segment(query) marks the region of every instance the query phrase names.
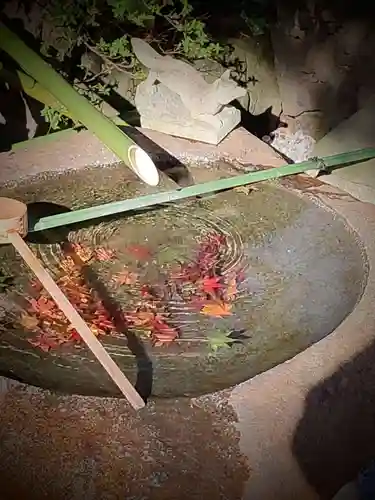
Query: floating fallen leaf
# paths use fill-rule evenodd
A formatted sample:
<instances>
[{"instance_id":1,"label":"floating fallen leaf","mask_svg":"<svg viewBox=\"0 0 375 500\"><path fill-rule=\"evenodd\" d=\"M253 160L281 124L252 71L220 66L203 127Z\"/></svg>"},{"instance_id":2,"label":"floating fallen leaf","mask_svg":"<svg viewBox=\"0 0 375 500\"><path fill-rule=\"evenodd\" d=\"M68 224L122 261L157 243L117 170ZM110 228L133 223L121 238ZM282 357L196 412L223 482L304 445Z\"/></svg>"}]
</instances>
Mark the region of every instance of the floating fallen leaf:
<instances>
[{"instance_id":1,"label":"floating fallen leaf","mask_svg":"<svg viewBox=\"0 0 375 500\"><path fill-rule=\"evenodd\" d=\"M93 250L80 244L76 243L72 243L70 244L70 248L79 258L79 259L85 263L89 261L93 258L94 254Z\"/></svg>"},{"instance_id":2,"label":"floating fallen leaf","mask_svg":"<svg viewBox=\"0 0 375 500\"><path fill-rule=\"evenodd\" d=\"M219 317L231 315L231 305L224 302L217 302L211 301L213 302L207 302L201 310L200 312L203 314L214 317Z\"/></svg>"},{"instance_id":3,"label":"floating fallen leaf","mask_svg":"<svg viewBox=\"0 0 375 500\"><path fill-rule=\"evenodd\" d=\"M147 285L143 285L141 288L141 296L145 298L151 298L153 297L152 292L149 286Z\"/></svg>"},{"instance_id":4,"label":"floating fallen leaf","mask_svg":"<svg viewBox=\"0 0 375 500\"><path fill-rule=\"evenodd\" d=\"M152 255L150 249L145 246L141 245L131 245L127 247L127 251L130 253L139 260L146 260L150 259Z\"/></svg>"},{"instance_id":5,"label":"floating fallen leaf","mask_svg":"<svg viewBox=\"0 0 375 500\"><path fill-rule=\"evenodd\" d=\"M138 275L128 270L124 270L114 275L112 279L114 281L118 284L121 285L132 285L137 283L138 279Z\"/></svg>"},{"instance_id":6,"label":"floating fallen leaf","mask_svg":"<svg viewBox=\"0 0 375 500\"><path fill-rule=\"evenodd\" d=\"M30 306L29 315L33 319L32 312L35 316L34 324L37 321L38 330L44 332L34 339L33 344L43 350L46 351L56 347L63 343L70 342L79 344L82 340L80 336L69 323L67 319L44 289L41 289L37 299L29 299ZM57 282L69 300L87 323L89 327L95 335L113 334L116 330L116 326L112 318L95 292L89 289L85 283L84 279L76 270L67 280L66 276L61 277ZM31 325L32 320L28 318L24 318L24 322Z\"/></svg>"},{"instance_id":7,"label":"floating fallen leaf","mask_svg":"<svg viewBox=\"0 0 375 500\"><path fill-rule=\"evenodd\" d=\"M74 341L79 341L79 343L82 339L81 337L75 328L73 328L70 332L70 339Z\"/></svg>"},{"instance_id":8,"label":"floating fallen leaf","mask_svg":"<svg viewBox=\"0 0 375 500\"><path fill-rule=\"evenodd\" d=\"M133 314L134 315L129 316L129 318L133 325L137 327L147 326L151 324L155 318L155 314L153 312L141 311Z\"/></svg>"},{"instance_id":9,"label":"floating fallen leaf","mask_svg":"<svg viewBox=\"0 0 375 500\"><path fill-rule=\"evenodd\" d=\"M219 349L222 348L226 348L230 347L233 342L229 337L227 333L219 332L215 332L215 334L209 335L208 336L208 343L211 350L211 351L215 352Z\"/></svg>"},{"instance_id":10,"label":"floating fallen leaf","mask_svg":"<svg viewBox=\"0 0 375 500\"><path fill-rule=\"evenodd\" d=\"M60 262L60 267L64 270L66 274L66 278L69 278L70 274L76 272L76 265L74 261L71 256L67 256L62 260Z\"/></svg>"},{"instance_id":11,"label":"floating fallen leaf","mask_svg":"<svg viewBox=\"0 0 375 500\"><path fill-rule=\"evenodd\" d=\"M247 195L251 192L260 190L252 185L248 184L246 185L239 186L235 188L234 187L234 191L238 193L242 193L246 195Z\"/></svg>"},{"instance_id":12,"label":"floating fallen leaf","mask_svg":"<svg viewBox=\"0 0 375 500\"><path fill-rule=\"evenodd\" d=\"M33 330L37 328L39 323L38 319L34 316L32 316L26 313L21 314L20 323L24 328L31 330Z\"/></svg>"},{"instance_id":13,"label":"floating fallen leaf","mask_svg":"<svg viewBox=\"0 0 375 500\"><path fill-rule=\"evenodd\" d=\"M31 307L34 312L47 314L45 313L50 313L56 306L53 300L42 296L37 299L30 299L29 302Z\"/></svg>"},{"instance_id":14,"label":"floating fallen leaf","mask_svg":"<svg viewBox=\"0 0 375 500\"><path fill-rule=\"evenodd\" d=\"M115 251L113 250L108 249L104 248L99 248L95 250L95 258L99 261L109 261L114 259L116 255Z\"/></svg>"},{"instance_id":15,"label":"floating fallen leaf","mask_svg":"<svg viewBox=\"0 0 375 500\"><path fill-rule=\"evenodd\" d=\"M218 289L222 288L222 284L219 282L219 278L217 277L208 277L202 279L203 290L205 293L209 293L214 294Z\"/></svg>"},{"instance_id":16,"label":"floating fallen leaf","mask_svg":"<svg viewBox=\"0 0 375 500\"><path fill-rule=\"evenodd\" d=\"M172 342L179 336L178 332L175 328L171 327L163 321L159 319L155 319L152 323L152 327L151 334L153 339L156 346L160 346L164 344L168 344Z\"/></svg>"},{"instance_id":17,"label":"floating fallen leaf","mask_svg":"<svg viewBox=\"0 0 375 500\"><path fill-rule=\"evenodd\" d=\"M28 339L28 342L35 347L37 347L43 351L44 352L48 352L53 348L58 346L59 342L54 339L47 336L43 333L42 333L38 335L33 339Z\"/></svg>"}]
</instances>

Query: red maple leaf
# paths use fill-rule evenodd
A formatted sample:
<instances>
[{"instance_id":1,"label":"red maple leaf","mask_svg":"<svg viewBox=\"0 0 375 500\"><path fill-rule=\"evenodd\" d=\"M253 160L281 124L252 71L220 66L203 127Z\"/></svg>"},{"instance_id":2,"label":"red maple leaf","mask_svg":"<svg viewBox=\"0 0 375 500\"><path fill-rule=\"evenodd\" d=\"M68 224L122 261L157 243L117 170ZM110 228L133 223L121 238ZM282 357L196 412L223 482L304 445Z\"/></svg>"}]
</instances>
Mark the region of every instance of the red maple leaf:
<instances>
[{"instance_id":1,"label":"red maple leaf","mask_svg":"<svg viewBox=\"0 0 375 500\"><path fill-rule=\"evenodd\" d=\"M179 336L178 331L174 328L170 326L162 320L155 317L151 324L152 328L152 335L155 345L158 346L165 344L168 344L174 341Z\"/></svg>"},{"instance_id":2,"label":"red maple leaf","mask_svg":"<svg viewBox=\"0 0 375 500\"><path fill-rule=\"evenodd\" d=\"M134 244L136 245L131 245L127 247L128 252L130 253L139 260L148 260L152 255L150 249L145 246L141 245L138 245Z\"/></svg>"},{"instance_id":3,"label":"red maple leaf","mask_svg":"<svg viewBox=\"0 0 375 500\"><path fill-rule=\"evenodd\" d=\"M81 336L79 334L76 329L72 329L70 333L70 340L77 341L77 342L81 342L82 340Z\"/></svg>"},{"instance_id":4,"label":"red maple leaf","mask_svg":"<svg viewBox=\"0 0 375 500\"><path fill-rule=\"evenodd\" d=\"M145 298L152 298L154 297L151 289L148 285L143 285L141 288L141 296Z\"/></svg>"},{"instance_id":5,"label":"red maple leaf","mask_svg":"<svg viewBox=\"0 0 375 500\"><path fill-rule=\"evenodd\" d=\"M47 298L43 296L41 296L37 299L30 299L29 302L32 310L37 313L42 314L49 315L56 307L55 302L51 299Z\"/></svg>"},{"instance_id":6,"label":"red maple leaf","mask_svg":"<svg viewBox=\"0 0 375 500\"><path fill-rule=\"evenodd\" d=\"M53 348L58 346L59 342L55 339L51 338L42 332L32 339L28 339L28 342L35 347L37 347L43 351L48 352Z\"/></svg>"},{"instance_id":7,"label":"red maple leaf","mask_svg":"<svg viewBox=\"0 0 375 500\"><path fill-rule=\"evenodd\" d=\"M206 293L214 294L217 290L222 288L222 284L219 282L219 278L217 277L204 277L202 281L203 291Z\"/></svg>"}]
</instances>

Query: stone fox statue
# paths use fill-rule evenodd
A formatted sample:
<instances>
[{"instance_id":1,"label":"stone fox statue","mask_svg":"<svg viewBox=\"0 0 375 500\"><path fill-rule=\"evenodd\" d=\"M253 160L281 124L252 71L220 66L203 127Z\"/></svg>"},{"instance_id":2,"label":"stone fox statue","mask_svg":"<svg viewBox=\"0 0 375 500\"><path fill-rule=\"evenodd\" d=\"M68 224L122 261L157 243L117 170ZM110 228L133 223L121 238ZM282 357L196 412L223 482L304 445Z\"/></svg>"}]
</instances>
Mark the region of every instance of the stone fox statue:
<instances>
[{"instance_id":1,"label":"stone fox statue","mask_svg":"<svg viewBox=\"0 0 375 500\"><path fill-rule=\"evenodd\" d=\"M230 77L230 70L225 71L221 77L211 84L205 81L203 77L194 67L187 63L180 60L175 59L170 56L163 56L158 53L146 42L138 38L132 38L131 42L134 53L140 62L150 71L146 81L149 85L153 85L157 81L163 84L173 92L179 95L185 107L189 110L192 117L198 117L201 115L214 115L222 110L223 107L237 98L242 97L246 94L246 90L238 86Z\"/></svg>"}]
</instances>

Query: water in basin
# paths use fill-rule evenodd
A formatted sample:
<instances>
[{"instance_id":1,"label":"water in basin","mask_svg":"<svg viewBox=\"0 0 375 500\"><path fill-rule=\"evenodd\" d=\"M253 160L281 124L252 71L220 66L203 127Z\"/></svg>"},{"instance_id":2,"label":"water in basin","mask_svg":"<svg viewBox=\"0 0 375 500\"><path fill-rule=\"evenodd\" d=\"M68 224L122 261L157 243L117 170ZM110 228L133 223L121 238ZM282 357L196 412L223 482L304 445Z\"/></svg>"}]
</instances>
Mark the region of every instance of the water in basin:
<instances>
[{"instance_id":1,"label":"water in basin","mask_svg":"<svg viewBox=\"0 0 375 500\"><path fill-rule=\"evenodd\" d=\"M141 392L164 397L207 393L237 384L290 358L332 332L354 308L362 293L366 278L366 265L361 245L339 216L274 183L257 185L257 190L238 189L134 214L128 214L69 228L62 228L30 236L30 245L61 284L79 268L81 290L77 286L70 292L80 294L83 302L96 299L87 313L112 324L100 338L112 356ZM0 288L0 373L37 386L65 392L95 395L118 395L117 390L87 349L66 327L63 318L50 325L48 308L32 275L11 247L0 247L0 269L2 276L10 278ZM121 166L93 168L51 176L41 176L0 187L0 195L14 197L29 203L30 213L50 203L74 209L149 193L168 188L166 180L157 189L142 185ZM209 166L192 165L190 170L197 183L235 174L230 165L222 163ZM60 339L72 339L60 344L58 335L49 347L40 343L40 330L58 328ZM198 259L203 260L210 277L194 276ZM150 310L158 322L150 327ZM162 342L174 336L174 342Z\"/></svg>"}]
</instances>

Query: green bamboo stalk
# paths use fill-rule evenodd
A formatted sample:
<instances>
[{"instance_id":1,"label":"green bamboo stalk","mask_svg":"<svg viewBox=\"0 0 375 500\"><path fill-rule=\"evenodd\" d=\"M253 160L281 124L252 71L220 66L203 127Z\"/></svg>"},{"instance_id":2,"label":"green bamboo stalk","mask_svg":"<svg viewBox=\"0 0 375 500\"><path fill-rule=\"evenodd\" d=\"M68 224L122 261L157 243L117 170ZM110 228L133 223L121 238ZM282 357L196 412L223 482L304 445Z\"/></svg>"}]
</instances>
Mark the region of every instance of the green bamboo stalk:
<instances>
[{"instance_id":1,"label":"green bamboo stalk","mask_svg":"<svg viewBox=\"0 0 375 500\"><path fill-rule=\"evenodd\" d=\"M57 107L61 104L55 97L31 77L22 71L16 70L14 73L3 68L2 64L0 62L0 79L5 81L14 88L24 92L29 96L38 101L46 106ZM107 117L117 125L124 126L130 126L129 123L124 120L117 114L113 116L108 116L106 112L102 111ZM74 117L67 108L61 113L68 118L74 121Z\"/></svg>"},{"instance_id":2,"label":"green bamboo stalk","mask_svg":"<svg viewBox=\"0 0 375 500\"><path fill-rule=\"evenodd\" d=\"M81 123L94 134L145 182L151 185L157 185L159 181L158 172L150 157L129 137L109 119L98 110L83 96L78 93L67 81L36 53L31 49L15 34L0 21L0 48L16 61L23 70L64 106L75 120Z\"/></svg>"},{"instance_id":3,"label":"green bamboo stalk","mask_svg":"<svg viewBox=\"0 0 375 500\"><path fill-rule=\"evenodd\" d=\"M274 179L295 174L299 174L312 169L320 169L324 168L331 169L366 161L375 157L375 148L368 148L330 156L323 158L317 158L299 163L245 174L195 185L171 191L162 192L130 199L109 203L102 205L41 218L36 223L29 221L29 232L40 231L90 220L121 213L138 210L144 208L219 191L257 182Z\"/></svg>"}]
</instances>

